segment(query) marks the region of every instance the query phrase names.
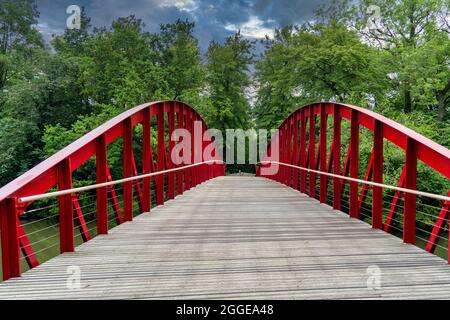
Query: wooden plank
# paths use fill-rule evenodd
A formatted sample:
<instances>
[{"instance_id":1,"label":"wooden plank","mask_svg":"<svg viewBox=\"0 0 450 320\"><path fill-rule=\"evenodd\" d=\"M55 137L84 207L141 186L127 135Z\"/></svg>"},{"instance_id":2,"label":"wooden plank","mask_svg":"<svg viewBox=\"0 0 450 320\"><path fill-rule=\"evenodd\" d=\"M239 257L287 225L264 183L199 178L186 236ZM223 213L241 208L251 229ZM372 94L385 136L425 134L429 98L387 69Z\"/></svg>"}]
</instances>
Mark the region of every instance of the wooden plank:
<instances>
[{"instance_id":1,"label":"wooden plank","mask_svg":"<svg viewBox=\"0 0 450 320\"><path fill-rule=\"evenodd\" d=\"M67 253L57 257L26 273L20 278L0 283L0 299L261 299L450 299L450 268L444 260L412 245L405 244L399 239L356 219L349 220L348 216L281 184L268 179L242 176L216 178L198 186L157 208L111 230L109 235L99 236L77 248L75 253ZM69 266L78 266L81 272L81 290L71 290L67 288ZM367 288L369 266L377 266L381 272L381 288L377 290Z\"/></svg>"}]
</instances>

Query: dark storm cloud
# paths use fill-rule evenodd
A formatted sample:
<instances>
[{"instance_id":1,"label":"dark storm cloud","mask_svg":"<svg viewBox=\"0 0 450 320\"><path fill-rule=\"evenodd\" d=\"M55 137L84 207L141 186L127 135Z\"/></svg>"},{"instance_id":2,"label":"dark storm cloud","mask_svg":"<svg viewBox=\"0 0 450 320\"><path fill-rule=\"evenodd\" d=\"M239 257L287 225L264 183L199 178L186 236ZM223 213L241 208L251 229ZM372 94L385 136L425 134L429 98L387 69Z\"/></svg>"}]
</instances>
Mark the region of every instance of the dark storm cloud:
<instances>
[{"instance_id":1,"label":"dark storm cloud","mask_svg":"<svg viewBox=\"0 0 450 320\"><path fill-rule=\"evenodd\" d=\"M155 32L159 29L160 23L172 23L178 18L191 20L196 22L196 35L199 39L201 47L205 49L211 40L222 41L227 36L232 34L237 28L241 29L243 34L251 39L261 37L275 28L290 24L301 23L313 17L313 12L319 4L330 0L299 0L295 1L285 0L272 1L268 0L229 0L225 1L203 0L74 0L36 0L41 14L38 28L47 40L51 39L51 34L61 34L64 30L67 18L66 9L69 5L75 4L80 6L84 6L93 26L97 27L110 26L115 19L133 14L142 19L145 23L148 31Z\"/></svg>"}]
</instances>

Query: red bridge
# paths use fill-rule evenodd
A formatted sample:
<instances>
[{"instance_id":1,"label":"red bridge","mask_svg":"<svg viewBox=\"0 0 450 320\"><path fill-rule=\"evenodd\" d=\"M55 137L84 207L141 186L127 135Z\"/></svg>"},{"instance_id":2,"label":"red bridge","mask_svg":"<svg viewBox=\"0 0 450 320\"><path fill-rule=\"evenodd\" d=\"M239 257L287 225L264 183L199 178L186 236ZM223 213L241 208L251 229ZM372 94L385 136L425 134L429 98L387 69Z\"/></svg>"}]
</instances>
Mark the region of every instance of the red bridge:
<instances>
[{"instance_id":1,"label":"red bridge","mask_svg":"<svg viewBox=\"0 0 450 320\"><path fill-rule=\"evenodd\" d=\"M301 299L358 298L450 298L449 229L450 194L439 194L418 188L422 179L441 178L450 187L450 151L413 131L378 114L355 106L333 103L317 103L302 107L288 117L280 127L278 139L273 138L271 142L279 144L280 155L272 155L270 151L256 168L256 176L225 176L225 166L216 150L207 155L208 142L192 139L188 145L192 152L190 164L175 164L170 155L175 151L174 130L179 127L193 133L196 121L202 134L207 131L206 124L194 109L180 101L164 101L138 106L113 119L74 142L0 190L0 220L3 281L0 285L0 299L34 299L121 298L130 299L177 298L297 298ZM385 156L396 156L403 168L395 185L382 179L388 169L384 165ZM95 168L97 181L79 181L76 177L84 177ZM371 140L372 150L362 150L361 139ZM275 175L268 175L266 168L279 167ZM121 164L121 172L112 171L107 164L113 161L115 170Z\"/></svg>"}]
</instances>

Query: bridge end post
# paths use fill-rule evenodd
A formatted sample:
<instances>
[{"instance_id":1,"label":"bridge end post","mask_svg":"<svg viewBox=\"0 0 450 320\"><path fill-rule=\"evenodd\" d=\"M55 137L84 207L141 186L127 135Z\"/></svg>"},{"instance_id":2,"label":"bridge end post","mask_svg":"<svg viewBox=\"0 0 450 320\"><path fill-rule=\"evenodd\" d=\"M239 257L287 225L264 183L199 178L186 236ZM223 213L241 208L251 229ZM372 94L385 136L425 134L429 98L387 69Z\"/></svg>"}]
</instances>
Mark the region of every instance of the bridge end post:
<instances>
[{"instance_id":1,"label":"bridge end post","mask_svg":"<svg viewBox=\"0 0 450 320\"><path fill-rule=\"evenodd\" d=\"M354 179L358 179L359 169L359 113L355 110L351 110L351 118L350 151L350 177ZM359 218L359 198L358 200L359 193L359 189L358 182L350 181L350 217L357 219Z\"/></svg>"},{"instance_id":2,"label":"bridge end post","mask_svg":"<svg viewBox=\"0 0 450 320\"><path fill-rule=\"evenodd\" d=\"M103 235L108 233L108 209L107 188L103 187L96 190L97 204L97 233ZM97 142L96 159L96 183L103 183L107 182L108 178L107 167L107 150L105 136L103 135L98 138Z\"/></svg>"},{"instance_id":3,"label":"bridge end post","mask_svg":"<svg viewBox=\"0 0 450 320\"><path fill-rule=\"evenodd\" d=\"M403 239L405 243L415 244L416 240L416 194L406 193L404 195L404 218ZM417 184L417 155L416 144L413 139L408 137L406 140L406 148L405 171L405 188L407 189L416 190Z\"/></svg>"},{"instance_id":4,"label":"bridge end post","mask_svg":"<svg viewBox=\"0 0 450 320\"><path fill-rule=\"evenodd\" d=\"M341 175L341 116L340 109L339 105L335 104L334 106L333 119L333 172L336 175ZM341 210L341 193L342 183L341 179L337 178L333 178L333 208L336 210Z\"/></svg>"},{"instance_id":5,"label":"bridge end post","mask_svg":"<svg viewBox=\"0 0 450 320\"><path fill-rule=\"evenodd\" d=\"M0 220L1 242L3 280L7 280L16 277L20 277L21 273L20 256L20 249L17 225L17 198L8 198L1 202L0 203Z\"/></svg>"},{"instance_id":6,"label":"bridge end post","mask_svg":"<svg viewBox=\"0 0 450 320\"><path fill-rule=\"evenodd\" d=\"M383 182L383 126L381 122L376 119L374 123L374 127L373 156L374 154L373 163L373 181L382 184ZM372 227L375 229L381 229L383 217L382 213L383 207L383 188L374 186L372 193Z\"/></svg>"},{"instance_id":7,"label":"bridge end post","mask_svg":"<svg viewBox=\"0 0 450 320\"><path fill-rule=\"evenodd\" d=\"M74 226L73 203L72 194L67 194L59 197L60 225L60 253L75 252L74 235ZM59 189L61 191L73 188L72 180L72 176L71 163L70 158L66 158L66 159L62 161L59 167L58 173Z\"/></svg>"}]
</instances>

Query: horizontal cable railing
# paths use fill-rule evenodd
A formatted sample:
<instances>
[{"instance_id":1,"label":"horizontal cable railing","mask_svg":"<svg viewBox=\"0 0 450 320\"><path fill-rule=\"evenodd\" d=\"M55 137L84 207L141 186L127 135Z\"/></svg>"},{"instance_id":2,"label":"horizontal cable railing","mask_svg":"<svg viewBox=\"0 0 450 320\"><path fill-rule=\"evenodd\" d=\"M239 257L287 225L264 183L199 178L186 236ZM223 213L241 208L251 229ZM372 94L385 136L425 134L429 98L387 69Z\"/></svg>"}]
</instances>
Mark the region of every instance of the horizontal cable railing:
<instances>
[{"instance_id":1,"label":"horizontal cable railing","mask_svg":"<svg viewBox=\"0 0 450 320\"><path fill-rule=\"evenodd\" d=\"M31 202L44 199L53 198L70 194L75 193L83 192L107 187L125 183L128 182L133 182L141 179L154 177L156 176L184 170L202 165L217 164L226 164L220 160L210 160L202 162L193 164L171 169L131 177L98 184L80 187L42 194L27 197L19 198L17 202L22 203Z\"/></svg>"},{"instance_id":2,"label":"horizontal cable railing","mask_svg":"<svg viewBox=\"0 0 450 320\"><path fill-rule=\"evenodd\" d=\"M410 194L427 197L433 199L450 202L450 196L446 196L410 189L393 186L364 180L330 173L303 167L293 165L276 161L262 161L258 164L276 164L300 170L305 171L309 173L315 173L319 175L336 178L347 181L352 182L358 182L356 183L388 189Z\"/></svg>"}]
</instances>

